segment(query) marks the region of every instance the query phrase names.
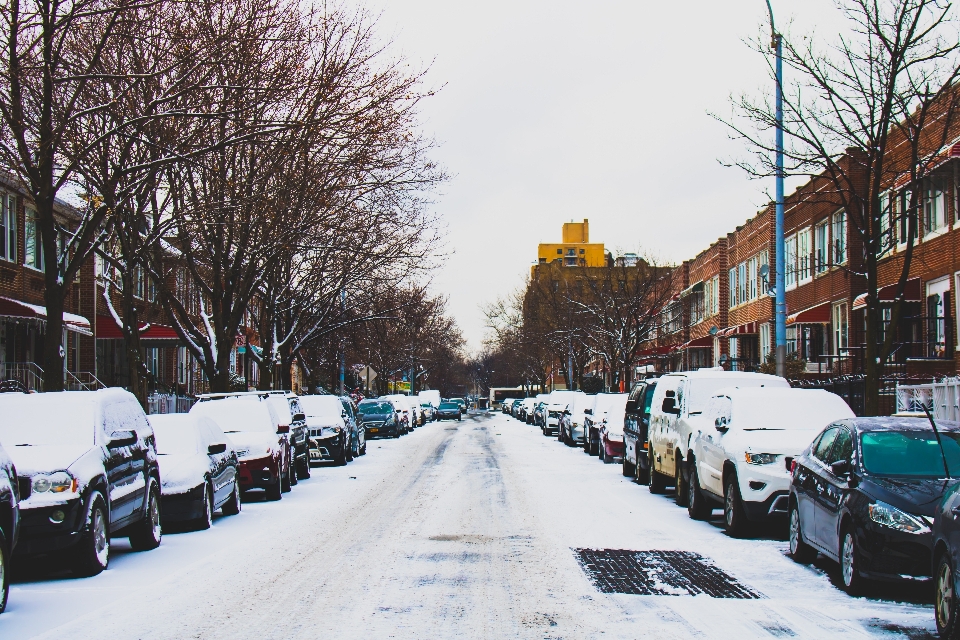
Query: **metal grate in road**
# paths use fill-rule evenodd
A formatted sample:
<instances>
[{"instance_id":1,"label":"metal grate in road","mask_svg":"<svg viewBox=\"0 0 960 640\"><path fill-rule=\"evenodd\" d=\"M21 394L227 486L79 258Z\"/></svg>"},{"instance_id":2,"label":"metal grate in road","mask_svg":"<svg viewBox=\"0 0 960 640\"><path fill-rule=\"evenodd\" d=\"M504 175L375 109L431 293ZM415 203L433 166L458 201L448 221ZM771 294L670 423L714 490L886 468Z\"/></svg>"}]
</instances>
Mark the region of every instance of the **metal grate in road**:
<instances>
[{"instance_id":1,"label":"metal grate in road","mask_svg":"<svg viewBox=\"0 0 960 640\"><path fill-rule=\"evenodd\" d=\"M639 595L693 595L704 594L717 598L756 599L764 597L760 593L740 583L697 553L682 551L639 551L608 549L573 549L582 568L600 592Z\"/></svg>"}]
</instances>

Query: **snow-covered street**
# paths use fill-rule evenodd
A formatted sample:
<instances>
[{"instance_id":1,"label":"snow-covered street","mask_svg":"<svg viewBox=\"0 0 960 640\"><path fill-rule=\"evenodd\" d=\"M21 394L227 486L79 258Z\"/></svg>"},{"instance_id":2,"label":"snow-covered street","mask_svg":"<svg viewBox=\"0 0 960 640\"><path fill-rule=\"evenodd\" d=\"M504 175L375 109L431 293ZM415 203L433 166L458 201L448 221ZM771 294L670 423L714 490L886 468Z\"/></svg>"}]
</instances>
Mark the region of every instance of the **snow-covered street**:
<instances>
[{"instance_id":1,"label":"snow-covered street","mask_svg":"<svg viewBox=\"0 0 960 640\"><path fill-rule=\"evenodd\" d=\"M159 550L133 554L118 540L108 571L92 579L72 579L21 570L12 587L7 613L0 617L0 638L141 639L155 638L304 639L311 638L638 638L803 638L936 637L929 587L884 589L867 598L850 598L835 586L836 569L824 561L805 568L785 556L786 542L769 537L751 540L728 539L719 525L719 510L713 523L695 522L667 496L656 496L621 476L619 465L608 465L541 435L540 430L499 413L469 414L463 422L431 423L398 440L371 440L368 454L344 467L319 468L278 503L247 502L239 516L217 519L210 531L165 534ZM716 598L661 584L661 591L678 595L601 594L580 565L576 549L691 551L732 578L749 598Z\"/></svg>"}]
</instances>

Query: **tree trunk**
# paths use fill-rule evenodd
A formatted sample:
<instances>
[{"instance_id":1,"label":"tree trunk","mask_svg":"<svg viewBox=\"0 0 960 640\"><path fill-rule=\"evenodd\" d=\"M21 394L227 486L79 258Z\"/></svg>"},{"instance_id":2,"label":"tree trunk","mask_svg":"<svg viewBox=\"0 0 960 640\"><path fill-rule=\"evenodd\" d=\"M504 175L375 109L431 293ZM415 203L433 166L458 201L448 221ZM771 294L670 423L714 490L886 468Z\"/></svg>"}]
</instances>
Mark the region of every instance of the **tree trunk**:
<instances>
[{"instance_id":1,"label":"tree trunk","mask_svg":"<svg viewBox=\"0 0 960 640\"><path fill-rule=\"evenodd\" d=\"M45 303L47 316L43 349L44 377L44 391L49 392L64 391L64 350L62 342L63 326L63 314L64 300L61 287L56 283L56 277L48 273L46 279Z\"/></svg>"}]
</instances>

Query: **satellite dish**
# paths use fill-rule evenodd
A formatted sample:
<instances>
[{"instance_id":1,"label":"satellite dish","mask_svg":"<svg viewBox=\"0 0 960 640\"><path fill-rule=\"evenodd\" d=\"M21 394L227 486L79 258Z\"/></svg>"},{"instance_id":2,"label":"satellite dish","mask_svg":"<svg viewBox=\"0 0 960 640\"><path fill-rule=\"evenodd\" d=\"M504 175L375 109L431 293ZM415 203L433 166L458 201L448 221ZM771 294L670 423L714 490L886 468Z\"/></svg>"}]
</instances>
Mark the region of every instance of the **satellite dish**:
<instances>
[{"instance_id":1,"label":"satellite dish","mask_svg":"<svg viewBox=\"0 0 960 640\"><path fill-rule=\"evenodd\" d=\"M759 270L759 274L761 278L766 278L769 274L769 269L768 265L764 264L760 266Z\"/></svg>"},{"instance_id":2,"label":"satellite dish","mask_svg":"<svg viewBox=\"0 0 960 640\"><path fill-rule=\"evenodd\" d=\"M725 354L721 354L719 358L719 361L721 364L727 362L728 358L729 357Z\"/></svg>"},{"instance_id":3,"label":"satellite dish","mask_svg":"<svg viewBox=\"0 0 960 640\"><path fill-rule=\"evenodd\" d=\"M719 331L718 327L714 326L712 326L709 330L709 334L712 336L716 335Z\"/></svg>"}]
</instances>

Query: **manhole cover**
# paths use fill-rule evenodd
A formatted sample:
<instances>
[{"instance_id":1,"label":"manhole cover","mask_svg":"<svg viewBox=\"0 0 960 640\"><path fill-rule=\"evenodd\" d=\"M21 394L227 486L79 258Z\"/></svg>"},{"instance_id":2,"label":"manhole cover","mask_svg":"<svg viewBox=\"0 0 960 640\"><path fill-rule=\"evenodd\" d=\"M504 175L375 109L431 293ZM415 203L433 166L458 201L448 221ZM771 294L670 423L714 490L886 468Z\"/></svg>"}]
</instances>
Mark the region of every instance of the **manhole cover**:
<instances>
[{"instance_id":1,"label":"manhole cover","mask_svg":"<svg viewBox=\"0 0 960 640\"><path fill-rule=\"evenodd\" d=\"M697 553L681 551L640 551L605 549L574 549L575 554L582 568L600 592L639 595L691 595L704 594L718 598L757 599L763 595L740 583Z\"/></svg>"}]
</instances>

